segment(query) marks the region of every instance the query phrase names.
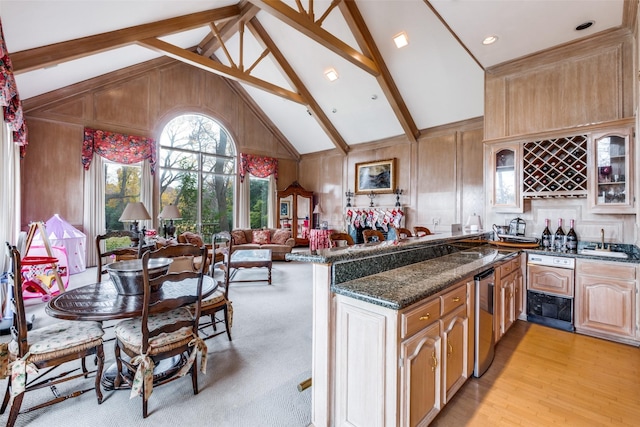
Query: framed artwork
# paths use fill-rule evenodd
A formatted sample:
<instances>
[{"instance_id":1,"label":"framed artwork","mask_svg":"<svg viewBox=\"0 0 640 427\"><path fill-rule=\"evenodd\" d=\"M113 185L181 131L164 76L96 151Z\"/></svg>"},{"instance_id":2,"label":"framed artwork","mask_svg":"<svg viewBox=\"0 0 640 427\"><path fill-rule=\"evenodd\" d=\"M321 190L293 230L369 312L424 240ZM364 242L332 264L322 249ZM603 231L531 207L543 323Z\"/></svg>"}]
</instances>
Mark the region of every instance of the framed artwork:
<instances>
[{"instance_id":1,"label":"framed artwork","mask_svg":"<svg viewBox=\"0 0 640 427\"><path fill-rule=\"evenodd\" d=\"M288 200L284 201L280 201L280 218L285 218L290 219L290 212L291 202Z\"/></svg>"},{"instance_id":2,"label":"framed artwork","mask_svg":"<svg viewBox=\"0 0 640 427\"><path fill-rule=\"evenodd\" d=\"M383 193L393 193L396 187L395 178L396 158L377 161L357 163L355 166L355 182L356 194Z\"/></svg>"}]
</instances>

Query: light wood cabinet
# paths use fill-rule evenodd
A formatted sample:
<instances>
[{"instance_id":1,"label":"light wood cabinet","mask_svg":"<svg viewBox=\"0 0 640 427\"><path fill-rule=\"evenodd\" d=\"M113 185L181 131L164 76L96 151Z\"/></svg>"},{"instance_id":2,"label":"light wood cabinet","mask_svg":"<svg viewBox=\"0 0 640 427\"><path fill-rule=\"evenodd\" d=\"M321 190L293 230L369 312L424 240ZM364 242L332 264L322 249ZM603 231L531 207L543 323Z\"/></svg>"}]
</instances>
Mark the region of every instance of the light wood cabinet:
<instances>
[{"instance_id":1,"label":"light wood cabinet","mask_svg":"<svg viewBox=\"0 0 640 427\"><path fill-rule=\"evenodd\" d=\"M427 426L473 372L473 280L467 280L452 286L445 291L402 311L396 311L340 295L336 295L336 344L335 425L368 426Z\"/></svg>"},{"instance_id":2,"label":"light wood cabinet","mask_svg":"<svg viewBox=\"0 0 640 427\"><path fill-rule=\"evenodd\" d=\"M490 144L487 151L489 168L488 178L489 186L489 204L494 212L506 212L523 213L523 208L520 177L521 178L522 147L520 143L515 142L511 143Z\"/></svg>"},{"instance_id":3,"label":"light wood cabinet","mask_svg":"<svg viewBox=\"0 0 640 427\"><path fill-rule=\"evenodd\" d=\"M305 246L309 244L309 238L310 230L313 226L313 192L306 190L295 181L284 190L278 192L277 199L277 223L280 228L290 228L295 241L296 246Z\"/></svg>"},{"instance_id":4,"label":"light wood cabinet","mask_svg":"<svg viewBox=\"0 0 640 427\"><path fill-rule=\"evenodd\" d=\"M523 298L523 276L521 266L521 257L519 256L502 264L496 268L495 278L496 284L494 288L494 301L496 302L494 313L494 336L496 344L515 322L522 312L524 303Z\"/></svg>"},{"instance_id":5,"label":"light wood cabinet","mask_svg":"<svg viewBox=\"0 0 640 427\"><path fill-rule=\"evenodd\" d=\"M576 332L621 342L636 343L636 267L629 264L576 259L576 281L575 300L576 304L575 325Z\"/></svg>"},{"instance_id":6,"label":"light wood cabinet","mask_svg":"<svg viewBox=\"0 0 640 427\"><path fill-rule=\"evenodd\" d=\"M632 128L625 127L592 134L590 151L591 157L590 209L594 213L635 214L633 189L633 156L631 140L633 133Z\"/></svg>"}]
</instances>

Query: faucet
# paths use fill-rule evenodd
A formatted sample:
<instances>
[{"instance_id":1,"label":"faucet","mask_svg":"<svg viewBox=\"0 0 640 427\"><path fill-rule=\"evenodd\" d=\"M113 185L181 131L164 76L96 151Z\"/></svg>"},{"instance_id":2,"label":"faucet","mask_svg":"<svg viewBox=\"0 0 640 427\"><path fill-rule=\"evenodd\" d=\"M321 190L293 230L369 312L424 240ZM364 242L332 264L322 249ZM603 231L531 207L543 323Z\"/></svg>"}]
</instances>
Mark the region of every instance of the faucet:
<instances>
[{"instance_id":1,"label":"faucet","mask_svg":"<svg viewBox=\"0 0 640 427\"><path fill-rule=\"evenodd\" d=\"M601 246L600 250L605 251L609 251L610 249L610 245L609 248L605 248L604 237L604 230L602 227L601 232ZM596 249L598 249L597 246Z\"/></svg>"}]
</instances>

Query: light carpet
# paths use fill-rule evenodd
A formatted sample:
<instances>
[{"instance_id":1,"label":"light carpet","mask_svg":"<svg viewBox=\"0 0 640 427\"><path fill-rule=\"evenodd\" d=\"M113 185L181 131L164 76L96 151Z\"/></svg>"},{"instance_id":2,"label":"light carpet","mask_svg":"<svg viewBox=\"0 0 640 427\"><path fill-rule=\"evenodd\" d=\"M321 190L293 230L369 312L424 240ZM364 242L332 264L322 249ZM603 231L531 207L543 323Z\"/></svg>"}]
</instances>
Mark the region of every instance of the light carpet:
<instances>
[{"instance_id":1,"label":"light carpet","mask_svg":"<svg viewBox=\"0 0 640 427\"><path fill-rule=\"evenodd\" d=\"M206 375L199 374L199 395L193 395L189 376L154 389L149 402L149 417L142 419L141 398L129 399L129 391L103 391L105 401L98 405L93 391L71 400L19 416L16 426L147 426L193 426L197 425L238 427L253 426L276 427L301 427L310 425L311 413L311 394L309 388L300 393L296 386L311 375L312 289L310 264L290 262L273 262L273 285L269 286L266 282L232 283L229 296L234 306L234 323L231 343L224 334L208 340L208 367ZM48 317L44 312L44 304L36 300L27 300L27 311L36 315L35 327L59 320ZM235 279L266 279L266 268L241 270ZM79 275L71 276L71 288L94 280L95 272L93 268ZM43 394L51 395L48 389L27 393L23 406L42 401ZM113 341L105 343L106 367L113 361ZM8 411L0 417L0 423L5 424ZM6 387L6 379L0 382L2 394ZM112 336L112 329L107 329L107 338Z\"/></svg>"}]
</instances>

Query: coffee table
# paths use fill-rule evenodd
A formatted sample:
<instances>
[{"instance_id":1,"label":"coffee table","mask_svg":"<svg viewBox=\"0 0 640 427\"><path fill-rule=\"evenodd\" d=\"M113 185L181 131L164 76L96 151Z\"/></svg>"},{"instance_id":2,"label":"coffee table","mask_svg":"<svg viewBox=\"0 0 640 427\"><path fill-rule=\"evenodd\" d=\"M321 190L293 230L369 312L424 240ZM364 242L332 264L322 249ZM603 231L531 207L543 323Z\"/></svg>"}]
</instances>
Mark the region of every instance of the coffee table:
<instances>
[{"instance_id":1,"label":"coffee table","mask_svg":"<svg viewBox=\"0 0 640 427\"><path fill-rule=\"evenodd\" d=\"M272 254L271 249L241 249L233 251L230 261L230 268L235 269L231 274L230 282L245 282L264 281L262 280L231 280L240 268L261 268L266 267L268 270L268 276L267 281L270 286L272 283Z\"/></svg>"}]
</instances>

